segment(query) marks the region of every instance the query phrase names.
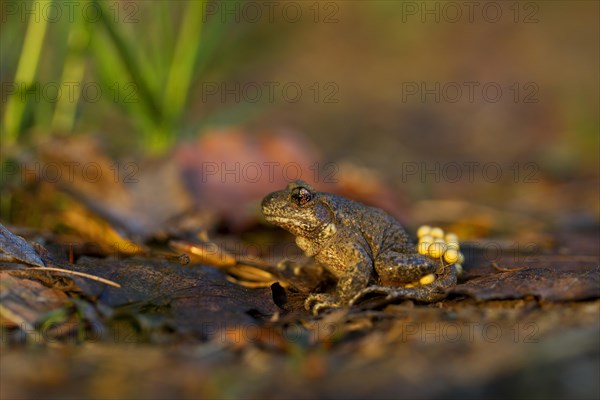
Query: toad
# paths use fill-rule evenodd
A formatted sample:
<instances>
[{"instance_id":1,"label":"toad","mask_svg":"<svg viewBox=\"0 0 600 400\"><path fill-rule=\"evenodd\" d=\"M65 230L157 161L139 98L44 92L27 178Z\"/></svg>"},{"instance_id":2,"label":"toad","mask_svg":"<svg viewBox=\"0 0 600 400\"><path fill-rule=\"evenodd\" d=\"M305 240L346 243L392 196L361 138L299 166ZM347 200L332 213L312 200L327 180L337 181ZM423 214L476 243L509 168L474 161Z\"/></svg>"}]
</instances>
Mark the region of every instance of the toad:
<instances>
[{"instance_id":1,"label":"toad","mask_svg":"<svg viewBox=\"0 0 600 400\"><path fill-rule=\"evenodd\" d=\"M315 314L325 309L351 305L371 293L428 302L433 302L444 298L446 289L456 284L456 272L452 266L446 266L429 257L419 254L401 224L381 209L371 207L338 195L319 192L303 181L294 181L289 183L286 189L268 194L262 201L262 212L267 221L288 231L295 236L295 242L306 255L314 258L317 263L333 275L336 281L334 289L329 292L309 294L305 302L305 308ZM435 279L430 284L418 285L419 278L435 273Z\"/></svg>"}]
</instances>

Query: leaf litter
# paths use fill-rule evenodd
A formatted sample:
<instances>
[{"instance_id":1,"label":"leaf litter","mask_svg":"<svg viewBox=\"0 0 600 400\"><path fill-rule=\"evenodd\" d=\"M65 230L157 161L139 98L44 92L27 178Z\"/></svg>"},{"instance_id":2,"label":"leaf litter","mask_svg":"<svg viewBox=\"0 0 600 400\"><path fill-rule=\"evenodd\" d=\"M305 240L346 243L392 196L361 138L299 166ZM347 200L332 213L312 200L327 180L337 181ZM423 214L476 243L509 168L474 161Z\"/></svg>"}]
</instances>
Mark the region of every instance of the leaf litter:
<instances>
[{"instance_id":1,"label":"leaf litter","mask_svg":"<svg viewBox=\"0 0 600 400\"><path fill-rule=\"evenodd\" d=\"M251 186L220 185L216 179L204 186L200 160L220 163L253 151L251 159L267 159L288 146L281 160L302 160L309 165L320 156L292 139L253 141L240 132L204 136L198 146L176 154L177 163L148 169L143 175L143 187L108 180L94 186L79 181L57 189L71 196L71 216L63 219L73 234L102 245L93 252L84 245L66 255L62 235L30 232L42 244L32 244L1 227L0 309L3 357L2 390L2 397L49 395L141 396L218 397L336 397L359 398L376 393L384 397L410 396L441 397L493 392L504 387L506 378L518 385L520 375L532 376L542 365L577 382L589 382L588 374L573 375L572 370L598 356L600 298L597 248L592 240L576 254L565 255L550 244L531 252L516 249L513 257L501 256L491 261L484 245L468 246L464 275L445 301L421 306L409 300L375 301L313 318L302 307L305 296L315 286L314 275L286 269L279 256L289 251L290 238L279 231L263 227L253 207L243 208L238 204L256 204L264 194L281 186L282 182ZM401 219L405 212L380 178L347 162L345 178L325 190L383 201ZM68 144L65 151L47 159L78 161L78 153L110 169L111 160L89 144ZM77 362L63 363L65 355L50 351L24 358L8 349L31 343L60 347ZM232 241L270 244L270 250L248 254L226 244ZM523 387L523 394L561 394L562 388ZM228 240L211 240L207 233L219 230ZM582 244L576 231L560 239ZM235 143L233 156L218 150ZM373 184L367 191L361 183L371 175ZM112 371L98 366L125 365ZM568 352L556 353L555 348L569 348ZM490 232L483 224L478 232ZM165 200L165 194L180 200ZM223 200L235 198L237 204Z\"/></svg>"}]
</instances>

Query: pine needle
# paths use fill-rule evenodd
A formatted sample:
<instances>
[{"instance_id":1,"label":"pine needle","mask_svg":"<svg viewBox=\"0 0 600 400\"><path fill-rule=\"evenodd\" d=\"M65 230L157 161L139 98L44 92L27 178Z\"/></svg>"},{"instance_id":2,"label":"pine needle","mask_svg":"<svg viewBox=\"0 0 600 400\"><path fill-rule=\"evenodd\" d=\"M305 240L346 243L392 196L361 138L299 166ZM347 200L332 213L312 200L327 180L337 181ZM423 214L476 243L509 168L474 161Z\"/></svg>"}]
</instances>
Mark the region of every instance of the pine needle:
<instances>
[{"instance_id":1,"label":"pine needle","mask_svg":"<svg viewBox=\"0 0 600 400\"><path fill-rule=\"evenodd\" d=\"M42 270L60 272L83 277L92 280L97 281L120 289L121 285L113 281L104 278L89 274L76 271L73 271L65 269L53 267L29 267L24 270Z\"/></svg>"}]
</instances>

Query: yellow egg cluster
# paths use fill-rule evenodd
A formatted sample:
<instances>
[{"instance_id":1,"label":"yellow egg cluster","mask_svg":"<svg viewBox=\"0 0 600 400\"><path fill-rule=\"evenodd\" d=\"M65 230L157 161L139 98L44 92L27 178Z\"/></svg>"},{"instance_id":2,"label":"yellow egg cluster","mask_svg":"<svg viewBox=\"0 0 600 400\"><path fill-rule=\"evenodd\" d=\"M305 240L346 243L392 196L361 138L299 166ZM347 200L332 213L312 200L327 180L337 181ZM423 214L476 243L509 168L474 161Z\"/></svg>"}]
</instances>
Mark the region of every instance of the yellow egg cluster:
<instances>
[{"instance_id":1,"label":"yellow egg cluster","mask_svg":"<svg viewBox=\"0 0 600 400\"><path fill-rule=\"evenodd\" d=\"M457 274L461 275L463 271L462 264L464 261L464 256L460 249L458 238L456 234L452 233L445 233L440 227L433 227L426 225L421 225L417 231L417 236L419 241L417 247L419 253L435 259L441 259L450 265L454 264Z\"/></svg>"}]
</instances>

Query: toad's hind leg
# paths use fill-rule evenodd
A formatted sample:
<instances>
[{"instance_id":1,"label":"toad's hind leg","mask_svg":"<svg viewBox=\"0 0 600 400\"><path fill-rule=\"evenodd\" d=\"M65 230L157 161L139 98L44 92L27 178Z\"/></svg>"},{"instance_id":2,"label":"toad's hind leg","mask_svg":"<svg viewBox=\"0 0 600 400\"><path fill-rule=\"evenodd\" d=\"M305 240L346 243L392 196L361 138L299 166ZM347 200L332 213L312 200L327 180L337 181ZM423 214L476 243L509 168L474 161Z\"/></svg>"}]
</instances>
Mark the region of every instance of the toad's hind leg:
<instances>
[{"instance_id":1,"label":"toad's hind leg","mask_svg":"<svg viewBox=\"0 0 600 400\"><path fill-rule=\"evenodd\" d=\"M448 266L439 273L433 283L410 288L402 287L376 286L370 286L363 290L350 301L351 305L367 302L371 299L379 297L375 302L380 305L399 300L406 299L410 299L423 302L433 302L441 300L446 297L447 291L456 285L457 280L456 271L454 266Z\"/></svg>"},{"instance_id":2,"label":"toad's hind leg","mask_svg":"<svg viewBox=\"0 0 600 400\"><path fill-rule=\"evenodd\" d=\"M413 253L409 254L396 252L387 252L384 254L380 254L375 263L375 269L382 284L393 284L408 283L417 281L425 275L435 272L436 268L435 261L427 257L417 253Z\"/></svg>"}]
</instances>

